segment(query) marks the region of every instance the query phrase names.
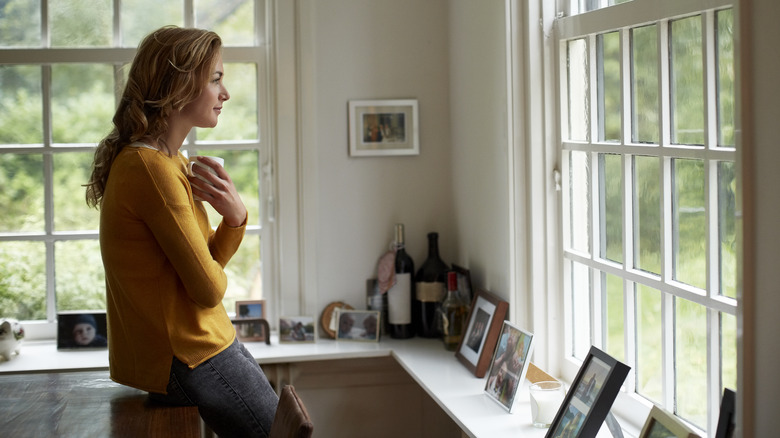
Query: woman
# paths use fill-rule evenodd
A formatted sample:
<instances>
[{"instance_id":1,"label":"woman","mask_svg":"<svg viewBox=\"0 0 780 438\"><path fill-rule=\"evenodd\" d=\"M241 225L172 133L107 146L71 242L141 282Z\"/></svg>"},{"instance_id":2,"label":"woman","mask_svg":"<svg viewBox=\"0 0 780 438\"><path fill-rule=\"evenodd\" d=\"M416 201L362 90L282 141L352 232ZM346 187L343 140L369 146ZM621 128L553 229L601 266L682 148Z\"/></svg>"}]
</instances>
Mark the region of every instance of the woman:
<instances>
[{"instance_id":1,"label":"woman","mask_svg":"<svg viewBox=\"0 0 780 438\"><path fill-rule=\"evenodd\" d=\"M122 98L113 119L114 129L97 147L86 197L89 205L100 209L100 243L106 277L110 376L119 383L148 391L153 400L174 404L197 405L204 422L220 436L266 436L270 428L279 401L264 374L251 355L235 338L235 331L222 303L227 283L224 267L239 247L245 231L247 211L226 171L216 161L205 158L199 160L216 171L216 175L196 165L192 169L211 184L186 175L187 160L179 150L192 127L215 127L224 102L230 97L222 81L221 39L214 32L166 26L150 34L139 45ZM211 229L204 206L194 196L210 203L223 218L215 232Z\"/></svg>"}]
</instances>

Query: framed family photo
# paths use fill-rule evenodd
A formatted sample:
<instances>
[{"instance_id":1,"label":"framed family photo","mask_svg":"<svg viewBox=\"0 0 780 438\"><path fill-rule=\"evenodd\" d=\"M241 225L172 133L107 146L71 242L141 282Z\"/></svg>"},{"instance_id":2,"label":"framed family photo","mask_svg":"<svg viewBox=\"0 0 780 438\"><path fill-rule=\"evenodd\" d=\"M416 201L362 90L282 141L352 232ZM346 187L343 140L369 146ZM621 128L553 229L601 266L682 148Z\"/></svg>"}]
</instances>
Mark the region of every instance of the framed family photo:
<instances>
[{"instance_id":1,"label":"framed family photo","mask_svg":"<svg viewBox=\"0 0 780 438\"><path fill-rule=\"evenodd\" d=\"M456 352L456 358L479 378L484 377L490 364L499 334L508 309L508 302L502 300L490 292L478 289L472 301L465 333Z\"/></svg>"},{"instance_id":2,"label":"framed family photo","mask_svg":"<svg viewBox=\"0 0 780 438\"><path fill-rule=\"evenodd\" d=\"M419 155L419 147L418 103L416 99L403 99L401 100L355 100L349 101L349 155L353 157Z\"/></svg>"},{"instance_id":3,"label":"framed family photo","mask_svg":"<svg viewBox=\"0 0 780 438\"><path fill-rule=\"evenodd\" d=\"M701 438L693 430L672 414L654 404L638 438Z\"/></svg>"},{"instance_id":4,"label":"framed family photo","mask_svg":"<svg viewBox=\"0 0 780 438\"><path fill-rule=\"evenodd\" d=\"M236 302L236 317L233 321L236 327L236 335L239 340L249 342L264 342L269 334L265 333L264 325L256 321L259 318L266 319L266 304L265 300L240 300ZM251 321L241 322L242 319L255 320Z\"/></svg>"},{"instance_id":5,"label":"framed family photo","mask_svg":"<svg viewBox=\"0 0 780 438\"><path fill-rule=\"evenodd\" d=\"M378 342L380 338L380 334L381 312L372 310L340 310L337 317L338 321L336 340L341 341L351 341Z\"/></svg>"},{"instance_id":6,"label":"framed family photo","mask_svg":"<svg viewBox=\"0 0 780 438\"><path fill-rule=\"evenodd\" d=\"M508 411L511 412L518 390L524 379L530 363L530 359L533 349L533 334L518 327L505 320L502 327L491 363L485 388L485 393Z\"/></svg>"},{"instance_id":7,"label":"framed family photo","mask_svg":"<svg viewBox=\"0 0 780 438\"><path fill-rule=\"evenodd\" d=\"M279 323L279 337L280 343L311 343L316 341L316 326L314 316L292 316L290 317L281 317Z\"/></svg>"},{"instance_id":8,"label":"framed family photo","mask_svg":"<svg viewBox=\"0 0 780 438\"><path fill-rule=\"evenodd\" d=\"M98 349L107 348L107 327L106 312L78 311L58 312L57 319L57 325L58 329L57 338L57 349L63 350L94 349Z\"/></svg>"}]
</instances>

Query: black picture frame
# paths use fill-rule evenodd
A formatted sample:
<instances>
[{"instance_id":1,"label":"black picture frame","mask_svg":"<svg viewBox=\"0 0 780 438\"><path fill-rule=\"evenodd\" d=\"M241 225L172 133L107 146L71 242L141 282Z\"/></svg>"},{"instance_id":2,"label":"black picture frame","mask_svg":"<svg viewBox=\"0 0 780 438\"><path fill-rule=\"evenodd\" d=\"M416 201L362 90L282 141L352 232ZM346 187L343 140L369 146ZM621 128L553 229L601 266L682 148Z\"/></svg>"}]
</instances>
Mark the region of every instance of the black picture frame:
<instances>
[{"instance_id":1,"label":"black picture frame","mask_svg":"<svg viewBox=\"0 0 780 438\"><path fill-rule=\"evenodd\" d=\"M736 425L736 392L728 388L724 388L724 391L721 402L718 422L714 438L733 438Z\"/></svg>"},{"instance_id":2,"label":"black picture frame","mask_svg":"<svg viewBox=\"0 0 780 438\"><path fill-rule=\"evenodd\" d=\"M107 336L107 320L105 311L64 311L57 314L57 350L65 350L106 349L108 345Z\"/></svg>"},{"instance_id":3,"label":"black picture frame","mask_svg":"<svg viewBox=\"0 0 780 438\"><path fill-rule=\"evenodd\" d=\"M592 438L596 436L608 414L615 399L630 369L628 365L622 363L596 347L591 347L545 436L547 438L573 437L580 438Z\"/></svg>"},{"instance_id":4,"label":"black picture frame","mask_svg":"<svg viewBox=\"0 0 780 438\"><path fill-rule=\"evenodd\" d=\"M497 341L499 333L508 311L508 302L502 300L495 295L487 291L478 289L472 301L467 324L466 331L463 336L456 351L456 358L479 378L484 377L490 364Z\"/></svg>"}]
</instances>

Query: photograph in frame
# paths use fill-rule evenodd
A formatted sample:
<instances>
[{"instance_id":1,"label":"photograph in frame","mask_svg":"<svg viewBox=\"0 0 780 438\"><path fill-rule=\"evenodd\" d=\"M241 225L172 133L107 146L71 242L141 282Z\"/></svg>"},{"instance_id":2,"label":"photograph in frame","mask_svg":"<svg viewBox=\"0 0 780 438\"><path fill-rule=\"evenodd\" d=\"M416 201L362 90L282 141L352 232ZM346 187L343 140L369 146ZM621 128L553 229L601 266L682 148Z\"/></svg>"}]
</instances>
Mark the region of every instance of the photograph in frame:
<instances>
[{"instance_id":1,"label":"photograph in frame","mask_svg":"<svg viewBox=\"0 0 780 438\"><path fill-rule=\"evenodd\" d=\"M511 413L518 391L524 379L530 363L530 358L533 351L533 334L520 328L505 320L501 329L493 357L491 361L490 368L484 392L492 399L498 403Z\"/></svg>"},{"instance_id":2,"label":"photograph in frame","mask_svg":"<svg viewBox=\"0 0 780 438\"><path fill-rule=\"evenodd\" d=\"M490 364L501 327L505 319L508 307L508 302L502 300L495 295L485 290L477 289L472 302L468 317L466 331L456 351L456 358L479 378L484 377Z\"/></svg>"},{"instance_id":3,"label":"photograph in frame","mask_svg":"<svg viewBox=\"0 0 780 438\"><path fill-rule=\"evenodd\" d=\"M579 370L545 437L550 438L586 438L595 437L609 413L613 403L627 375L630 368L592 345L590 350Z\"/></svg>"},{"instance_id":4,"label":"photograph in frame","mask_svg":"<svg viewBox=\"0 0 780 438\"><path fill-rule=\"evenodd\" d=\"M342 310L338 310L337 319L337 332L336 339L339 341L351 341L378 342L380 338L381 332L380 326L381 322L381 312L372 310Z\"/></svg>"},{"instance_id":5,"label":"photograph in frame","mask_svg":"<svg viewBox=\"0 0 780 438\"><path fill-rule=\"evenodd\" d=\"M419 155L418 103L416 99L398 99L394 100L355 100L349 101L349 155L355 157Z\"/></svg>"},{"instance_id":6,"label":"photograph in frame","mask_svg":"<svg viewBox=\"0 0 780 438\"><path fill-rule=\"evenodd\" d=\"M281 317L279 323L279 339L280 343L312 343L316 341L316 325L314 316L290 316L288 317Z\"/></svg>"},{"instance_id":7,"label":"photograph in frame","mask_svg":"<svg viewBox=\"0 0 780 438\"><path fill-rule=\"evenodd\" d=\"M57 350L104 349L108 347L107 336L107 329L106 312L83 311L58 312L57 323L58 330L57 335Z\"/></svg>"},{"instance_id":8,"label":"photograph in frame","mask_svg":"<svg viewBox=\"0 0 780 438\"><path fill-rule=\"evenodd\" d=\"M236 317L233 321L236 328L236 335L239 340L245 342L261 342L265 341L267 335L262 324L256 321L251 321L241 322L242 319L255 320L259 318L266 319L266 304L265 300L240 300L236 302Z\"/></svg>"},{"instance_id":9,"label":"photograph in frame","mask_svg":"<svg viewBox=\"0 0 780 438\"><path fill-rule=\"evenodd\" d=\"M654 405L651 410L638 438L701 438L693 430L672 414L659 407Z\"/></svg>"}]
</instances>

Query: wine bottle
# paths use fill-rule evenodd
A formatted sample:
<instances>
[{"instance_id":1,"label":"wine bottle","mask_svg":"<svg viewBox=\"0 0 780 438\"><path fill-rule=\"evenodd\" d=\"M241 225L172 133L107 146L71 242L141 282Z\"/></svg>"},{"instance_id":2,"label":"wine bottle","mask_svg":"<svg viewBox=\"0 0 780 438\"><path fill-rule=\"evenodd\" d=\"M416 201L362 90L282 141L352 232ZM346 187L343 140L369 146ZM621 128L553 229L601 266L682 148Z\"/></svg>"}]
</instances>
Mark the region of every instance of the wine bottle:
<instances>
[{"instance_id":1,"label":"wine bottle","mask_svg":"<svg viewBox=\"0 0 780 438\"><path fill-rule=\"evenodd\" d=\"M456 272L450 271L448 274L447 289L446 296L441 306L442 332L442 338L446 349L450 351L455 351L459 346L466 328L468 308L462 300L458 291Z\"/></svg>"},{"instance_id":2,"label":"wine bottle","mask_svg":"<svg viewBox=\"0 0 780 438\"><path fill-rule=\"evenodd\" d=\"M416 298L414 304L415 325L418 336L429 338L437 338L441 336L440 322L437 317L437 313L446 294L446 285L448 266L439 256L438 241L438 233L432 232L427 235L428 239L428 257L421 266L416 275Z\"/></svg>"},{"instance_id":3,"label":"wine bottle","mask_svg":"<svg viewBox=\"0 0 780 438\"><path fill-rule=\"evenodd\" d=\"M391 338L404 339L413 337L415 333L412 316L412 302L414 295L414 267L412 258L405 252L404 228L403 224L395 224L395 283L387 292L388 308L388 328Z\"/></svg>"}]
</instances>

